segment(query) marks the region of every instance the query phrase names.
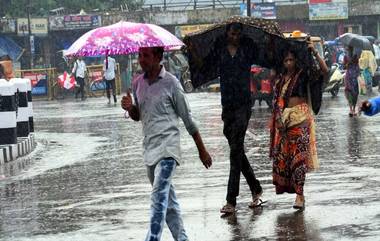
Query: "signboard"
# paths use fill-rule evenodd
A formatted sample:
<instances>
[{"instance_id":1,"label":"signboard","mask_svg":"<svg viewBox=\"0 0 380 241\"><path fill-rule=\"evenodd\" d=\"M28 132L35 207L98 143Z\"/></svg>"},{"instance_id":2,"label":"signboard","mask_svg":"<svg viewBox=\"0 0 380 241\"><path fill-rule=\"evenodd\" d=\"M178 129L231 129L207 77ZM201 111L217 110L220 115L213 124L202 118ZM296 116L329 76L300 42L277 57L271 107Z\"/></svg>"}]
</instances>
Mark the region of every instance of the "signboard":
<instances>
[{"instance_id":1,"label":"signboard","mask_svg":"<svg viewBox=\"0 0 380 241\"><path fill-rule=\"evenodd\" d=\"M192 25L176 26L175 29L175 34L178 38L182 38L191 33L206 29L207 28L213 25L211 24L202 24L200 25Z\"/></svg>"},{"instance_id":2,"label":"signboard","mask_svg":"<svg viewBox=\"0 0 380 241\"><path fill-rule=\"evenodd\" d=\"M0 32L5 33L16 33L16 28L17 28L16 24L16 20L14 19L0 19Z\"/></svg>"},{"instance_id":3,"label":"signboard","mask_svg":"<svg viewBox=\"0 0 380 241\"><path fill-rule=\"evenodd\" d=\"M48 32L48 24L47 19L43 18L32 18L31 20L30 18L31 33L35 35L45 36ZM18 18L17 21L17 32L19 36L23 36L28 34L28 29L29 31L28 24L28 19L26 18Z\"/></svg>"},{"instance_id":4,"label":"signboard","mask_svg":"<svg viewBox=\"0 0 380 241\"><path fill-rule=\"evenodd\" d=\"M47 95L47 85L48 75L45 73L27 72L25 72L23 77L31 80L32 86L32 95Z\"/></svg>"},{"instance_id":5,"label":"signboard","mask_svg":"<svg viewBox=\"0 0 380 241\"><path fill-rule=\"evenodd\" d=\"M95 15L68 15L64 16L53 16L49 17L50 29L51 30L61 30L80 29L89 29L96 28L101 26L101 16Z\"/></svg>"},{"instance_id":6,"label":"signboard","mask_svg":"<svg viewBox=\"0 0 380 241\"><path fill-rule=\"evenodd\" d=\"M251 3L251 16L258 18L267 19L276 19L276 15L277 9L275 3ZM245 3L241 3L240 6L240 15L245 16L247 16L247 6Z\"/></svg>"},{"instance_id":7,"label":"signboard","mask_svg":"<svg viewBox=\"0 0 380 241\"><path fill-rule=\"evenodd\" d=\"M32 34L30 37L30 49L32 54L35 54L35 44L34 37Z\"/></svg>"},{"instance_id":8,"label":"signboard","mask_svg":"<svg viewBox=\"0 0 380 241\"><path fill-rule=\"evenodd\" d=\"M348 17L348 0L309 0L309 19L312 20L326 20L347 19Z\"/></svg>"}]
</instances>

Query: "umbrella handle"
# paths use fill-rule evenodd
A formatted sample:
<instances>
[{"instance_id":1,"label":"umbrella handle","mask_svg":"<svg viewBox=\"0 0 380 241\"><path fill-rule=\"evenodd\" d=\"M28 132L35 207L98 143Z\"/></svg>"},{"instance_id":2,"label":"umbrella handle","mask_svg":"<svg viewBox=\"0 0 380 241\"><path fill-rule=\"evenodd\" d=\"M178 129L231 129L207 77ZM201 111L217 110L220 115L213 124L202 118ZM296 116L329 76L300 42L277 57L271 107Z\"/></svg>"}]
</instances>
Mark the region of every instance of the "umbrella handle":
<instances>
[{"instance_id":1,"label":"umbrella handle","mask_svg":"<svg viewBox=\"0 0 380 241\"><path fill-rule=\"evenodd\" d=\"M108 68L108 49L106 52L106 71Z\"/></svg>"}]
</instances>

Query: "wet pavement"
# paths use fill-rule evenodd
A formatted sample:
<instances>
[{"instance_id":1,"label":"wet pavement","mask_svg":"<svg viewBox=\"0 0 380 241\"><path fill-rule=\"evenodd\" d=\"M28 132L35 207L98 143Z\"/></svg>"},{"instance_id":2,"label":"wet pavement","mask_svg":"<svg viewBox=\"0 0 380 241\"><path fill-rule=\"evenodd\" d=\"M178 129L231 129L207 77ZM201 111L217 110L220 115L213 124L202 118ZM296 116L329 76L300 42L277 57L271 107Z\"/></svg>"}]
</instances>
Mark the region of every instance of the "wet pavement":
<instances>
[{"instance_id":1,"label":"wet pavement","mask_svg":"<svg viewBox=\"0 0 380 241\"><path fill-rule=\"evenodd\" d=\"M292 208L294 194L275 195L271 179L271 163L268 157L268 146L269 134L266 127L270 111L265 107L255 106L246 139L247 155L264 189L264 199L269 201L264 207L252 210L247 207L250 200L248 187L243 177L236 215L220 218L219 209L224 203L229 166L229 148L222 132L221 110L219 93L197 93L188 95L194 116L198 121L204 141L214 159L214 164L210 170L204 169L199 160L194 142L181 123L182 133L183 162L176 172L174 182L182 209L185 226L191 241L286 240L380 240L380 142L380 116L349 118L345 100L341 91L336 99L325 95L321 113L317 118L317 136L321 169L308 175L305 188L306 208L305 212L295 212ZM27 157L0 167L0 240L89 240L93 241L144 240L148 224L150 187L142 160L141 135L141 124L124 118L124 111L118 106L107 106L105 98L92 98L82 102L72 100L61 102L34 102L34 112L37 146L36 150ZM166 226L161 240L173 240Z\"/></svg>"}]
</instances>

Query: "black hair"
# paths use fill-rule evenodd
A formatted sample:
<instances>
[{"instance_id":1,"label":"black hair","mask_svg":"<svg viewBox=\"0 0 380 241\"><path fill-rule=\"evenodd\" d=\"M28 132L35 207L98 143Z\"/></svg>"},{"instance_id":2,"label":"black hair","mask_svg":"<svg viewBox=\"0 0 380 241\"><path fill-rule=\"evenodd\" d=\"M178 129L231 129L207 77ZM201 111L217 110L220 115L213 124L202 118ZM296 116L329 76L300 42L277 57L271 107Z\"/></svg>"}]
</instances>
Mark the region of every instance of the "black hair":
<instances>
[{"instance_id":1,"label":"black hair","mask_svg":"<svg viewBox=\"0 0 380 241\"><path fill-rule=\"evenodd\" d=\"M0 56L0 61L3 61L12 60L9 55L2 55L4 56Z\"/></svg>"},{"instance_id":2,"label":"black hair","mask_svg":"<svg viewBox=\"0 0 380 241\"><path fill-rule=\"evenodd\" d=\"M153 47L152 49L153 55L159 57L160 60L162 60L164 51L164 48L162 47Z\"/></svg>"},{"instance_id":3,"label":"black hair","mask_svg":"<svg viewBox=\"0 0 380 241\"><path fill-rule=\"evenodd\" d=\"M291 48L289 49L285 49L282 53L281 60L282 58L282 71L284 74L286 70L284 66L283 67L283 63L288 54L292 54L294 56L295 60L295 67L297 72L298 70L302 69L301 64L299 60L297 52Z\"/></svg>"},{"instance_id":4,"label":"black hair","mask_svg":"<svg viewBox=\"0 0 380 241\"><path fill-rule=\"evenodd\" d=\"M240 23L231 23L227 25L226 28L226 32L230 31L231 30L236 31L240 31L240 33L243 29L243 25Z\"/></svg>"}]
</instances>

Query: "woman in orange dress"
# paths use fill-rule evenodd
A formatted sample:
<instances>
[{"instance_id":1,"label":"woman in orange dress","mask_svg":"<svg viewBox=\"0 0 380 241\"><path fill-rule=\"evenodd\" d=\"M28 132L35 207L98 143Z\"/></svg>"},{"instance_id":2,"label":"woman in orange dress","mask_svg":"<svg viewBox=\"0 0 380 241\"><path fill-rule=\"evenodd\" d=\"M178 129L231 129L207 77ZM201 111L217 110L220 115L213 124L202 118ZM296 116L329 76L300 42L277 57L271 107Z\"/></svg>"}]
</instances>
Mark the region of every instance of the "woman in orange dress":
<instances>
[{"instance_id":1,"label":"woman in orange dress","mask_svg":"<svg viewBox=\"0 0 380 241\"><path fill-rule=\"evenodd\" d=\"M296 193L296 199L293 208L303 210L305 206L304 187L306 172L310 170L318 167L316 151L315 132L314 118L312 112L312 105L310 99L314 97L310 90L310 86L315 86L313 81L323 81L322 78L310 78L310 71L303 70L297 60L296 53L289 50L284 54L283 63L284 71L278 75L274 88L274 98L271 131L271 135L270 156L273 160L273 184L275 185L277 194L288 193ZM325 63L311 44L309 44L309 48L313 54L319 65L319 69L318 74L322 75L327 73L328 69ZM322 94L322 89L320 89L320 97ZM321 86L317 82L317 86ZM311 91L315 91L315 88Z\"/></svg>"}]
</instances>

